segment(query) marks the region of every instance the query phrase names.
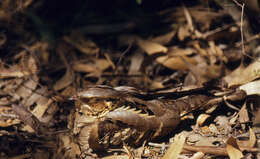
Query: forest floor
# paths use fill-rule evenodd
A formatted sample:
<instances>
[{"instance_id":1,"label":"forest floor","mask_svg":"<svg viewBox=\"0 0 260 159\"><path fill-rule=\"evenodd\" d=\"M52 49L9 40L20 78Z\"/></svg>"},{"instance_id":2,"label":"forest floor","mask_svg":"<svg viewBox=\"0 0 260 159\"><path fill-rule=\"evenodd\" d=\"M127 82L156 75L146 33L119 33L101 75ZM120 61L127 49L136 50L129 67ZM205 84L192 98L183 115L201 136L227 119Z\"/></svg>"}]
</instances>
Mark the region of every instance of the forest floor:
<instances>
[{"instance_id":1,"label":"forest floor","mask_svg":"<svg viewBox=\"0 0 260 159\"><path fill-rule=\"evenodd\" d=\"M260 113L259 109L260 103L260 58L259 40L260 10L256 1L246 2L233 0L219 1L221 0L208 1L198 0L190 2L168 1L120 1L98 2L94 0L81 0L74 2L69 0L45 1L37 1L1 0L0 5L0 149L0 158L22 159L31 158L43 159L50 158L102 158L106 159L143 158L183 159L216 158L260 158ZM99 151L92 146L86 148L82 145L81 132L84 127L78 116L84 116L84 102L89 102L93 97L99 100L110 101L119 101L124 100L133 104L141 103L140 111L151 111L163 125L172 120L173 116L177 116L176 123L169 123L175 126L167 135L160 136L160 140L152 140L144 138L137 146L131 146L136 140L128 140L116 148L107 146L103 152ZM102 123L101 120L116 120L123 123L124 129L128 128L137 130L138 123L132 123L135 117L127 116L109 119L109 113L116 110L112 108L103 108L108 109L108 113L97 119L91 124ZM148 103L155 101L164 103L175 102L174 107L181 111L170 116L171 107L162 105L155 112ZM88 142L106 128L98 127L97 133L83 140ZM154 129L147 121L145 131L159 130L161 126ZM95 115L92 111L92 116L85 115L86 120L90 120ZM165 118L159 115L169 113ZM116 132L122 129L118 124ZM105 90L110 90L106 95ZM113 130L108 128L108 133ZM88 91L83 94L78 93ZM91 92L94 87L95 91Z\"/></svg>"}]
</instances>

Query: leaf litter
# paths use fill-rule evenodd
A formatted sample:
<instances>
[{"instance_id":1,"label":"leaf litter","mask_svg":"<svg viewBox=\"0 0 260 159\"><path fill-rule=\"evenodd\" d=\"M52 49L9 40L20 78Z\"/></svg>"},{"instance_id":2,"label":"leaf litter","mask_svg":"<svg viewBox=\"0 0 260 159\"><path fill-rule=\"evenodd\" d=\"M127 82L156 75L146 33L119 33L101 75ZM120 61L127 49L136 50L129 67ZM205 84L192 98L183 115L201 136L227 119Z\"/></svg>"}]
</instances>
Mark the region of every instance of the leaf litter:
<instances>
[{"instance_id":1,"label":"leaf litter","mask_svg":"<svg viewBox=\"0 0 260 159\"><path fill-rule=\"evenodd\" d=\"M31 0L26 2L3 0L0 4L0 25L2 30L0 34L0 47L1 51L0 70L0 158L164 158L233 158L254 158L259 155L259 82L260 72L259 55L248 42L250 34L240 35L241 24L232 12L228 12L222 7L224 2L214 1L208 3L197 1L193 3L165 2L164 7L159 1L152 5L158 9L148 11L147 1L132 6L141 7L140 12L134 12L135 8L129 11L123 7L131 2L117 2L117 6L108 5L119 12L112 13L92 2L88 5L83 2L79 4L68 1L62 7L58 4L64 2L35 1ZM201 93L209 97L209 101L198 109L181 112L181 122L177 128L159 141L145 141L141 146L133 147L127 144L117 148L108 147L107 152L95 152L88 148L84 149L77 140L77 136L84 124L93 122L91 118L81 115L80 107L74 99L77 93L94 85L123 86L131 86L124 90L130 92L134 95L139 95L148 99L163 100L177 100ZM249 12L242 13L251 18L244 20L250 24L245 26L244 30L252 30L256 33L260 31L255 26L259 25L259 20L250 20L255 18L251 12L259 12L259 9L250 8L252 2L247 2ZM55 6L61 9L62 16L51 7L48 13L42 11L49 6ZM75 13L66 11L78 8L82 8ZM245 47L246 55L242 52L241 45ZM72 25L64 25L67 19ZM133 87L140 91L136 93L134 89L128 90ZM241 40L242 36L246 37L245 42ZM193 103L185 103L191 107ZM86 133L84 137L91 135Z\"/></svg>"}]
</instances>

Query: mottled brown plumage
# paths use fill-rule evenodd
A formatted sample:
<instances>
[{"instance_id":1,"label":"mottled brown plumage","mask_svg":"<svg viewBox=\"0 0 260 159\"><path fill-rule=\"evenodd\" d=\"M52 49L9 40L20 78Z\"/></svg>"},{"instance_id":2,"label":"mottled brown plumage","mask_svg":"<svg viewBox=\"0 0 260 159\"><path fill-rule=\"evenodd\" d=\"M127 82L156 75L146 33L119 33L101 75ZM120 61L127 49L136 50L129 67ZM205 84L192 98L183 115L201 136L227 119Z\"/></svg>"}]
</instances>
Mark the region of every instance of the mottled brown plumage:
<instances>
[{"instance_id":1,"label":"mottled brown plumage","mask_svg":"<svg viewBox=\"0 0 260 159\"><path fill-rule=\"evenodd\" d=\"M124 143L134 146L141 145L145 140L148 141L165 136L174 130L180 121L181 113L190 111L203 104L208 101L209 97L202 95L193 95L188 97L184 97L176 100L162 99L145 100L134 96L140 93L140 92L134 88L130 87L120 87L114 88L106 86L94 86L96 87L91 87L86 90L79 93L77 97L78 105L78 111L75 116L75 126L74 131L78 136L78 140L81 146L81 148L86 149L90 148L96 151L120 146Z\"/></svg>"}]
</instances>

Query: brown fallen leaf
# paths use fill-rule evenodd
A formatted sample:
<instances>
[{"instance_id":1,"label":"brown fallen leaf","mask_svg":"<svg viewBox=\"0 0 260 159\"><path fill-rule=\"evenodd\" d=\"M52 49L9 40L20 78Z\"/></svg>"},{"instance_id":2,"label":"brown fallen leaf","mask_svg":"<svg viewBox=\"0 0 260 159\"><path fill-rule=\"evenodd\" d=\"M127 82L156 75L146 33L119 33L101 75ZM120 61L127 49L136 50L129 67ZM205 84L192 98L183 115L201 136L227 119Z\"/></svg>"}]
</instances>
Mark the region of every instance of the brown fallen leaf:
<instances>
[{"instance_id":1,"label":"brown fallen leaf","mask_svg":"<svg viewBox=\"0 0 260 159\"><path fill-rule=\"evenodd\" d=\"M183 25L185 26L181 26L178 31L178 35L177 33L178 37L178 38L181 42L182 41L186 38L190 36L191 36L190 27L187 25Z\"/></svg>"},{"instance_id":2,"label":"brown fallen leaf","mask_svg":"<svg viewBox=\"0 0 260 159\"><path fill-rule=\"evenodd\" d=\"M84 37L81 33L77 32L73 32L70 36L66 36L65 35L64 40L76 48L83 53L89 55L94 55L98 53L100 49L97 46L93 41Z\"/></svg>"},{"instance_id":3,"label":"brown fallen leaf","mask_svg":"<svg viewBox=\"0 0 260 159\"><path fill-rule=\"evenodd\" d=\"M0 109L0 127L7 127L17 124L19 124L21 121L15 117L17 116L12 112L12 108L8 107L1 106Z\"/></svg>"},{"instance_id":4,"label":"brown fallen leaf","mask_svg":"<svg viewBox=\"0 0 260 159\"><path fill-rule=\"evenodd\" d=\"M239 121L242 125L242 128L245 129L245 125L244 124L248 122L249 122L249 117L248 112L246 107L246 103L245 102L239 112Z\"/></svg>"},{"instance_id":5,"label":"brown fallen leaf","mask_svg":"<svg viewBox=\"0 0 260 159\"><path fill-rule=\"evenodd\" d=\"M251 127L249 130L249 136L250 134L248 146L249 147L253 148L255 146L256 142L256 136L254 131Z\"/></svg>"},{"instance_id":6,"label":"brown fallen leaf","mask_svg":"<svg viewBox=\"0 0 260 159\"><path fill-rule=\"evenodd\" d=\"M122 155L113 155L104 157L101 159L131 159L129 156L125 154L120 154Z\"/></svg>"},{"instance_id":7,"label":"brown fallen leaf","mask_svg":"<svg viewBox=\"0 0 260 159\"><path fill-rule=\"evenodd\" d=\"M72 65L72 69L75 71L79 72L92 73L100 74L101 73L105 70L111 66L111 64L108 60L104 59L95 59L95 62L91 62L87 63L76 62L76 63Z\"/></svg>"},{"instance_id":8,"label":"brown fallen leaf","mask_svg":"<svg viewBox=\"0 0 260 159\"><path fill-rule=\"evenodd\" d=\"M56 82L53 87L55 91L61 90L62 89L68 86L73 82L74 76L74 75L71 70L67 69L65 74L64 74L62 78L57 81Z\"/></svg>"},{"instance_id":9,"label":"brown fallen leaf","mask_svg":"<svg viewBox=\"0 0 260 159\"><path fill-rule=\"evenodd\" d=\"M29 79L28 80L23 82L25 84L21 85L20 86L16 91L15 94L23 98L27 98L31 96L33 91L34 90L35 90L38 84L38 80L39 80L37 76L35 76L37 75L33 76Z\"/></svg>"},{"instance_id":10,"label":"brown fallen leaf","mask_svg":"<svg viewBox=\"0 0 260 159\"><path fill-rule=\"evenodd\" d=\"M108 60L104 59L97 59L95 62L95 64L99 71L102 72L106 69L110 67L111 65L111 64Z\"/></svg>"},{"instance_id":11,"label":"brown fallen leaf","mask_svg":"<svg viewBox=\"0 0 260 159\"><path fill-rule=\"evenodd\" d=\"M260 125L260 109L258 109L254 114L255 118L254 119L253 124L255 128L259 129Z\"/></svg>"},{"instance_id":12,"label":"brown fallen leaf","mask_svg":"<svg viewBox=\"0 0 260 159\"><path fill-rule=\"evenodd\" d=\"M239 159L243 157L243 155L241 151L240 150L235 138L231 137L227 140L226 145L227 143L226 148L227 152L229 157L231 158L229 159Z\"/></svg>"},{"instance_id":13,"label":"brown fallen leaf","mask_svg":"<svg viewBox=\"0 0 260 159\"><path fill-rule=\"evenodd\" d=\"M165 87L161 81L154 81L156 80L152 81L152 83L150 87L151 89L155 89L164 88Z\"/></svg>"},{"instance_id":14,"label":"brown fallen leaf","mask_svg":"<svg viewBox=\"0 0 260 159\"><path fill-rule=\"evenodd\" d=\"M175 135L174 140L174 141L171 145L169 149L168 149L166 153L163 157L162 159L178 159L178 157L182 150L186 139L186 135L182 134L177 134L179 135Z\"/></svg>"},{"instance_id":15,"label":"brown fallen leaf","mask_svg":"<svg viewBox=\"0 0 260 159\"><path fill-rule=\"evenodd\" d=\"M60 158L77 158L77 156L79 156L81 152L78 144L74 143L72 138L68 135L63 134L59 134L58 137L60 143L57 152L58 155L55 157ZM65 154L64 152L65 150Z\"/></svg>"},{"instance_id":16,"label":"brown fallen leaf","mask_svg":"<svg viewBox=\"0 0 260 159\"><path fill-rule=\"evenodd\" d=\"M158 57L156 60L156 61L169 68L175 70L187 70L188 68L187 64L185 63L197 64L196 56L190 57L187 56L192 54L194 50L190 48L188 48L184 49L175 47L176 48L171 48L167 54L168 55Z\"/></svg>"},{"instance_id":17,"label":"brown fallen leaf","mask_svg":"<svg viewBox=\"0 0 260 159\"><path fill-rule=\"evenodd\" d=\"M226 156L228 155L226 149L221 147L211 146L194 146L185 144L183 148L183 150L191 152L203 152L205 154L211 154L221 156Z\"/></svg>"},{"instance_id":18,"label":"brown fallen leaf","mask_svg":"<svg viewBox=\"0 0 260 159\"><path fill-rule=\"evenodd\" d=\"M221 156L227 156L228 154L226 148L219 147L213 146L193 146L185 144L183 148L183 152L203 152L205 154L211 154ZM249 152L258 153L260 152L259 148L253 148L245 147L241 147L241 149Z\"/></svg>"},{"instance_id":19,"label":"brown fallen leaf","mask_svg":"<svg viewBox=\"0 0 260 159\"><path fill-rule=\"evenodd\" d=\"M144 40L140 38L137 38L137 45L142 49L149 55L151 55L155 53L159 53L161 52L166 53L168 50L168 48L158 43L153 42L148 40Z\"/></svg>"},{"instance_id":20,"label":"brown fallen leaf","mask_svg":"<svg viewBox=\"0 0 260 159\"><path fill-rule=\"evenodd\" d=\"M43 128L44 129L42 124L41 123L34 115L21 105L12 104L12 109L16 115L18 115L21 121L22 121L26 124L30 126L36 133L42 133Z\"/></svg>"},{"instance_id":21,"label":"brown fallen leaf","mask_svg":"<svg viewBox=\"0 0 260 159\"><path fill-rule=\"evenodd\" d=\"M198 152L196 153L191 157L188 159L200 159L204 157L206 155L202 152Z\"/></svg>"},{"instance_id":22,"label":"brown fallen leaf","mask_svg":"<svg viewBox=\"0 0 260 159\"><path fill-rule=\"evenodd\" d=\"M175 30L173 30L165 34L149 39L153 42L158 43L162 45L164 45L170 43L170 42L174 37L175 36L177 31Z\"/></svg>"},{"instance_id":23,"label":"brown fallen leaf","mask_svg":"<svg viewBox=\"0 0 260 159\"><path fill-rule=\"evenodd\" d=\"M207 114L200 114L196 121L196 125L200 127L201 126L202 126L205 121L211 116Z\"/></svg>"},{"instance_id":24,"label":"brown fallen leaf","mask_svg":"<svg viewBox=\"0 0 260 159\"><path fill-rule=\"evenodd\" d=\"M6 34L2 32L1 34L0 32L0 47L1 47L6 43L7 39L7 38Z\"/></svg>"},{"instance_id":25,"label":"brown fallen leaf","mask_svg":"<svg viewBox=\"0 0 260 159\"><path fill-rule=\"evenodd\" d=\"M144 58L144 57L143 53L139 50L139 51L137 50L131 58L131 62L130 67L128 73L130 75L138 74L142 65Z\"/></svg>"},{"instance_id":26,"label":"brown fallen leaf","mask_svg":"<svg viewBox=\"0 0 260 159\"><path fill-rule=\"evenodd\" d=\"M242 66L242 65L235 70L230 74L224 77L224 81L228 84L228 87L236 86L244 84L252 81L260 77L260 66L259 61L256 61L250 64L250 65L246 67Z\"/></svg>"}]
</instances>

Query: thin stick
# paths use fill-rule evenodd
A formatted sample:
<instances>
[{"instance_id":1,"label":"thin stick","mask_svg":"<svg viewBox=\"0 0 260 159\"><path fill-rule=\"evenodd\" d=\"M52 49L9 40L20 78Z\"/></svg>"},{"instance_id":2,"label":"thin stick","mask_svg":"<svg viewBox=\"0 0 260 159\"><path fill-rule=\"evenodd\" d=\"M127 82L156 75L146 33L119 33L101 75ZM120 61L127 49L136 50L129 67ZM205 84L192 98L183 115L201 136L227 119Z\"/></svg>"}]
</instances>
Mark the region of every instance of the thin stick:
<instances>
[{"instance_id":1,"label":"thin stick","mask_svg":"<svg viewBox=\"0 0 260 159\"><path fill-rule=\"evenodd\" d=\"M244 3L240 4L240 3L236 1L238 0L233 0L234 4L235 2L240 8L241 6L242 12L241 10L240 25L240 30L241 36L242 50L242 54L246 56L247 56L245 52L244 40L243 31L243 24L244 10L244 6L245 4ZM241 64L243 63L244 59L243 55L242 57Z\"/></svg>"},{"instance_id":2,"label":"thin stick","mask_svg":"<svg viewBox=\"0 0 260 159\"><path fill-rule=\"evenodd\" d=\"M241 40L242 54L250 58L259 62L260 62L260 60L253 57L247 54L246 55L244 41L243 28L244 22L243 24L244 13L244 9L245 3L240 4L237 0L233 0L234 4L235 2L240 8L241 6L242 11L241 9L240 25ZM243 55L242 57L241 64L243 63L244 59Z\"/></svg>"}]
</instances>

